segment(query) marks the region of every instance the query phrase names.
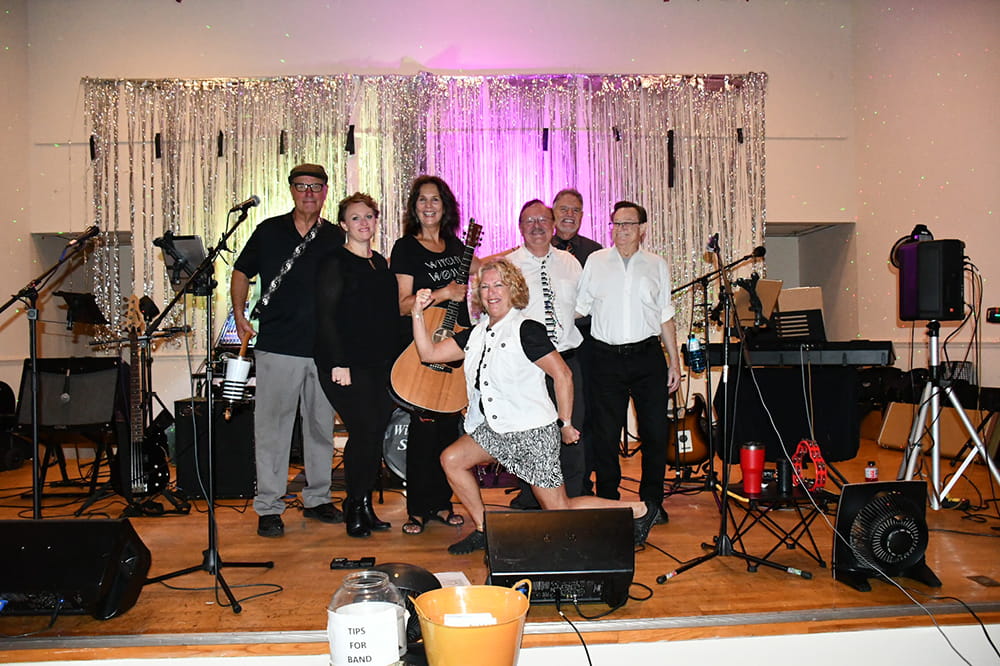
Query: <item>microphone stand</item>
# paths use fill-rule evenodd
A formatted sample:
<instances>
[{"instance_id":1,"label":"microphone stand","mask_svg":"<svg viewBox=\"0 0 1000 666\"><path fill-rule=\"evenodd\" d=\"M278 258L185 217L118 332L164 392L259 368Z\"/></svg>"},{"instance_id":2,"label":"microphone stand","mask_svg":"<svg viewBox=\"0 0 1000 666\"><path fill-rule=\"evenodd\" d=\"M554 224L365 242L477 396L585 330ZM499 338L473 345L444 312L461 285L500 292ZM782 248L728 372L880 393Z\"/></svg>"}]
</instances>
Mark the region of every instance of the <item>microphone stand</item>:
<instances>
[{"instance_id":1,"label":"microphone stand","mask_svg":"<svg viewBox=\"0 0 1000 666\"><path fill-rule=\"evenodd\" d=\"M217 525L214 511L215 505L214 441L213 370L211 341L213 332L213 309L211 301L212 291L217 284L212 277L215 259L226 246L226 242L248 215L247 210L243 209L240 216L232 226L223 233L217 246L208 249L206 257L190 275L183 286L155 320L147 326L146 338L150 337L175 305L187 291L207 296L206 337L206 405L207 409L206 438L207 446L206 453L208 482L206 491L207 509L208 542L200 564L148 579L143 585L153 584L198 571L205 571L211 574L227 598L234 613L239 614L242 609L222 574L223 567L250 568L273 568L273 561L259 562L223 562L218 550L217 539ZM160 241L159 245L177 261L177 252L172 243Z\"/></svg>"},{"instance_id":2,"label":"microphone stand","mask_svg":"<svg viewBox=\"0 0 1000 666\"><path fill-rule=\"evenodd\" d=\"M75 256L86 244L87 238L80 242L70 242L56 263L28 283L0 307L0 315L16 302L20 301L25 305L29 324L30 393L31 397L32 459L32 518L36 520L41 519L41 499L39 453L39 399L38 348L38 335L37 331L38 313L37 304L40 288L66 261Z\"/></svg>"},{"instance_id":3,"label":"microphone stand","mask_svg":"<svg viewBox=\"0 0 1000 666\"><path fill-rule=\"evenodd\" d=\"M725 445L726 436L729 431L729 401L728 380L730 356L729 352L731 332L730 326L734 324L741 348L743 366L750 368L745 332L735 313L732 284L727 270L748 259L762 257L762 248L757 248L752 253L680 287L675 292L716 274L720 276L722 291L721 296L724 312L722 372L723 406L720 429L724 447L722 458L722 496L720 508L720 521L718 533L715 537L711 552L683 563L674 570L657 577L656 582L662 584L682 573L721 556L733 556L748 562L748 569L754 571L761 565L807 577L811 574L736 550L728 531L731 512L729 491L731 460L730 452ZM710 371L710 356L706 339L706 372ZM719 249L716 244L711 250L719 257Z\"/></svg>"}]
</instances>

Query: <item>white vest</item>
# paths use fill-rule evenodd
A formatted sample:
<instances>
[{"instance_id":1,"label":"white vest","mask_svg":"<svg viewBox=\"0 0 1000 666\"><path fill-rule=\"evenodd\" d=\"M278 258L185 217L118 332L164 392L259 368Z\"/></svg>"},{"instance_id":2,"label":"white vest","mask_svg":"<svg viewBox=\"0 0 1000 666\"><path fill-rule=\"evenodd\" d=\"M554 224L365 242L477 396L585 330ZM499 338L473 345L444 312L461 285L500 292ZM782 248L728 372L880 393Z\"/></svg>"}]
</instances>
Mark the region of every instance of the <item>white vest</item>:
<instances>
[{"instance_id":1,"label":"white vest","mask_svg":"<svg viewBox=\"0 0 1000 666\"><path fill-rule=\"evenodd\" d=\"M466 432L471 434L485 420L495 432L504 433L522 431L547 425L557 420L557 413L546 388L544 371L526 357L521 346L520 333L521 324L526 320L521 311L514 308L494 326L488 328L488 320L481 322L472 331L465 349L466 357L464 368L470 401L465 421ZM479 377L479 390L475 388L477 373Z\"/></svg>"}]
</instances>

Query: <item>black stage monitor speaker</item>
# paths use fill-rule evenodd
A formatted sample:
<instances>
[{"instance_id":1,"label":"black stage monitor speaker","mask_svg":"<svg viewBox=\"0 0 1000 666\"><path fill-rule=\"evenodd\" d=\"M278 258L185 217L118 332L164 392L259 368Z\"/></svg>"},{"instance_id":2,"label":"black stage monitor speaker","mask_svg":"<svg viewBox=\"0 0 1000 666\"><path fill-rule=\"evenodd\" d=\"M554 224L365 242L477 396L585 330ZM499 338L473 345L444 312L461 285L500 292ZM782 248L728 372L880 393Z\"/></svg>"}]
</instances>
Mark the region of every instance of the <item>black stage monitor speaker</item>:
<instances>
[{"instance_id":1,"label":"black stage monitor speaker","mask_svg":"<svg viewBox=\"0 0 1000 666\"><path fill-rule=\"evenodd\" d=\"M952 239L909 243L899 246L897 253L899 264L899 318L904 321L931 320L961 320L964 316L964 242Z\"/></svg>"},{"instance_id":2,"label":"black stage monitor speaker","mask_svg":"<svg viewBox=\"0 0 1000 666\"><path fill-rule=\"evenodd\" d=\"M150 553L128 520L0 520L0 606L0 615L32 615L89 614L100 620L110 619L127 611L136 603L151 564Z\"/></svg>"},{"instance_id":3,"label":"black stage monitor speaker","mask_svg":"<svg viewBox=\"0 0 1000 666\"><path fill-rule=\"evenodd\" d=\"M632 512L627 509L587 509L582 510L532 511L500 511L486 513L488 585L511 586L523 577L532 581L532 603L577 602L602 602L616 608L626 602L634 574L634 544Z\"/></svg>"},{"instance_id":4,"label":"black stage monitor speaker","mask_svg":"<svg viewBox=\"0 0 1000 666\"><path fill-rule=\"evenodd\" d=\"M234 499L249 498L255 496L256 484L254 451L253 402L234 405L229 421L224 418L226 404L221 400L214 400L213 405L214 416L215 452L214 466L216 479L216 499ZM177 488L190 498L204 498L208 487L207 428L207 401L200 397L175 401L176 452L174 457L177 473ZM198 469L202 480L200 484Z\"/></svg>"},{"instance_id":5,"label":"black stage monitor speaker","mask_svg":"<svg viewBox=\"0 0 1000 666\"><path fill-rule=\"evenodd\" d=\"M115 420L116 399L127 394L127 377L124 364L117 358L94 357L38 358L39 382L39 426L61 428L110 424ZM30 359L24 359L18 402L18 424L31 425ZM119 385L120 372L124 386Z\"/></svg>"}]
</instances>

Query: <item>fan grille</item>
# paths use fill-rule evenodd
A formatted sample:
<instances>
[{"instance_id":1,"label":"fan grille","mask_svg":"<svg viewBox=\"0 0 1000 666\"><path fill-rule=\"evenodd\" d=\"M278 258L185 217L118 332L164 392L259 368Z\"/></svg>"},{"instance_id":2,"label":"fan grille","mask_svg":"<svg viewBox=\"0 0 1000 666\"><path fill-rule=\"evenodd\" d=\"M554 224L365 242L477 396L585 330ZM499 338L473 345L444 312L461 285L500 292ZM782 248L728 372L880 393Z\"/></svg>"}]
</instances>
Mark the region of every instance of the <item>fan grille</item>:
<instances>
[{"instance_id":1,"label":"fan grille","mask_svg":"<svg viewBox=\"0 0 1000 666\"><path fill-rule=\"evenodd\" d=\"M872 565L889 570L885 572L892 576L912 564L921 557L927 544L927 530L925 522L920 518L920 511L907 497L895 492L887 492L875 496L858 512L851 526L851 542L855 551Z\"/></svg>"}]
</instances>

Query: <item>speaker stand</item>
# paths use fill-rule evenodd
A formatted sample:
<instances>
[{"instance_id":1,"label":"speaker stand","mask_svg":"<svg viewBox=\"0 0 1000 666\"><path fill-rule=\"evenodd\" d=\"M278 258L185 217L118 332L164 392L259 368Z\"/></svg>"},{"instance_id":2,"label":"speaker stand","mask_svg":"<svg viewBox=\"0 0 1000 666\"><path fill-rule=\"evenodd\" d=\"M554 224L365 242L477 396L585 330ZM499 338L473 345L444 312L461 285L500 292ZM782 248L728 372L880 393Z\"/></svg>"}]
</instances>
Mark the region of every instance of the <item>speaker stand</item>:
<instances>
[{"instance_id":1,"label":"speaker stand","mask_svg":"<svg viewBox=\"0 0 1000 666\"><path fill-rule=\"evenodd\" d=\"M939 338L940 322L932 319L927 325L929 344L929 377L921 395L919 409L912 422L907 448L897 476L897 480L912 480L916 472L917 462L921 453L921 443L928 416L931 420L931 480L930 508L940 510L942 501L955 486L977 455L982 458L995 482L1000 486L1000 472L987 450L977 430L972 424L952 387L942 382L942 369L940 363ZM942 394L949 400L967 433L972 446L964 460L949 482L942 487L940 464L940 423Z\"/></svg>"},{"instance_id":2,"label":"speaker stand","mask_svg":"<svg viewBox=\"0 0 1000 666\"><path fill-rule=\"evenodd\" d=\"M234 614L240 613L242 608L222 574L222 568L273 568L273 561L259 562L223 562L217 546L217 523L215 513L215 464L214 429L212 339L214 330L212 292L217 283L212 276L214 260L226 245L226 241L247 216L247 209L243 209L239 218L222 236L217 246L209 249L205 258L190 275L187 281L160 315L147 329L147 336L151 334L185 293L207 296L206 301L206 403L207 413L206 432L207 510L208 544L202 555L202 563L149 579L144 583L147 585L165 581L199 571L204 571L212 575L227 598ZM164 251L173 257L177 265L184 265L185 261L173 246L172 241L162 245ZM195 454L197 460L198 452L196 443Z\"/></svg>"}]
</instances>

